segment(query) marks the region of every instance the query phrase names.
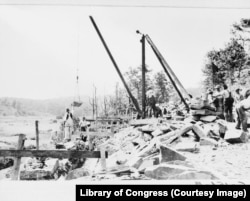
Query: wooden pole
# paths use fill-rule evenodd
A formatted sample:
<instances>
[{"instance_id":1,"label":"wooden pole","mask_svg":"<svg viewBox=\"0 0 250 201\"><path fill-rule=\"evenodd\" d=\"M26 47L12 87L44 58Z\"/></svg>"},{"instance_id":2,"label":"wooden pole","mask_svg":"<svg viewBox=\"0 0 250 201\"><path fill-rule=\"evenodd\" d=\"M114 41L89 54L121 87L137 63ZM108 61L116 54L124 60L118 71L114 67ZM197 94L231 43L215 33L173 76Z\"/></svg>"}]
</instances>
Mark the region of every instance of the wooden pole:
<instances>
[{"instance_id":1,"label":"wooden pole","mask_svg":"<svg viewBox=\"0 0 250 201\"><path fill-rule=\"evenodd\" d=\"M16 157L14 161L13 171L12 178L10 179L14 180L18 180L19 178L19 173L21 161L21 157ZM24 146L25 139L25 135L24 134L20 134L18 140L17 150L22 150Z\"/></svg>"},{"instance_id":2,"label":"wooden pole","mask_svg":"<svg viewBox=\"0 0 250 201\"><path fill-rule=\"evenodd\" d=\"M39 150L39 126L38 128L39 121L37 120L35 121L36 133L36 149Z\"/></svg>"},{"instance_id":3,"label":"wooden pole","mask_svg":"<svg viewBox=\"0 0 250 201\"><path fill-rule=\"evenodd\" d=\"M141 114L141 111L138 103L134 96L132 94L123 76L120 71L118 66L115 61L102 35L94 20L92 16L90 16L90 19L99 37L105 48L105 49L107 52L115 68L119 76L131 99L138 113Z\"/></svg>"},{"instance_id":4,"label":"wooden pole","mask_svg":"<svg viewBox=\"0 0 250 201\"><path fill-rule=\"evenodd\" d=\"M106 159L105 155L106 151L105 153L105 147L101 147L100 149L101 159L100 158L101 162L102 170L105 171L106 171Z\"/></svg>"},{"instance_id":5,"label":"wooden pole","mask_svg":"<svg viewBox=\"0 0 250 201\"><path fill-rule=\"evenodd\" d=\"M161 58L161 59L164 64L165 68L167 68L167 69L173 78L174 80L178 85L181 89L185 96L186 99L187 97L189 101L190 98L189 95L185 88L184 88L182 84L177 77L169 65L161 54L160 52L155 45L151 39L147 34L145 37L148 42L151 46L153 48L154 48L157 53Z\"/></svg>"},{"instance_id":6,"label":"wooden pole","mask_svg":"<svg viewBox=\"0 0 250 201\"><path fill-rule=\"evenodd\" d=\"M148 35L146 35L146 39L150 45L153 51L158 59L164 70L167 75L172 83L172 84L180 97L182 101L188 110L190 109L189 106L186 101L181 92L177 86L178 83L179 85L179 86L183 91L186 96L187 99L190 100L190 98L188 94L178 79L173 72L170 67L167 63L164 58L154 44Z\"/></svg>"},{"instance_id":7,"label":"wooden pole","mask_svg":"<svg viewBox=\"0 0 250 201\"><path fill-rule=\"evenodd\" d=\"M146 104L146 72L145 55L145 35L142 35L141 41L142 45L142 116L143 120L145 118Z\"/></svg>"}]
</instances>

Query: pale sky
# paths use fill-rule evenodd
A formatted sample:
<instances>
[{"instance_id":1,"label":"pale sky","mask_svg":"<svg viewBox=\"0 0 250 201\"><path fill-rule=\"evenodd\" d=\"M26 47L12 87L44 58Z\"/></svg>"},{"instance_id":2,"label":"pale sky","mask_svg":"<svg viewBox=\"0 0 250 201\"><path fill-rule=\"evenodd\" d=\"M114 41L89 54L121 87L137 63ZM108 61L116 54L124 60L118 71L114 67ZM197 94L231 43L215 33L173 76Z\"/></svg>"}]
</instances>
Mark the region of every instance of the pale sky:
<instances>
[{"instance_id":1,"label":"pale sky","mask_svg":"<svg viewBox=\"0 0 250 201\"><path fill-rule=\"evenodd\" d=\"M82 95L92 95L92 87L95 83L98 95L113 93L116 82L120 82L118 75L105 50L88 16L92 15L123 74L130 67L136 67L141 65L141 50L140 35L136 34L137 29L144 33L149 35L184 86L187 88L199 85L202 79L202 70L206 53L211 50L221 48L229 41L231 25L243 18L250 18L250 9L220 9L151 7L103 7L71 6L7 5L0 5L0 97L17 97L39 99L43 99L66 96L74 96L76 85L76 72L79 68L79 87ZM160 71L162 68L148 44L146 50L146 62L154 72Z\"/></svg>"}]
</instances>

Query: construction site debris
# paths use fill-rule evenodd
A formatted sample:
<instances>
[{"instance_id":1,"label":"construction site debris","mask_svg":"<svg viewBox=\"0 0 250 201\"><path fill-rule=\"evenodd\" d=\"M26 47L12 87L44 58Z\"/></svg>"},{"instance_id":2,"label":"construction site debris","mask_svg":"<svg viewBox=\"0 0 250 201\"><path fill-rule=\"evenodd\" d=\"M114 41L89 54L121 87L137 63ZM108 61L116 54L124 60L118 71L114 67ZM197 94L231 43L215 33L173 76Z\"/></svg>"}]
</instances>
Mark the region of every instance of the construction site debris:
<instances>
[{"instance_id":1,"label":"construction site debris","mask_svg":"<svg viewBox=\"0 0 250 201\"><path fill-rule=\"evenodd\" d=\"M38 159L33 158L29 158L23 166L21 167L20 172L20 180L47 180L54 179L54 175L59 166L59 162L58 159L36 160Z\"/></svg>"},{"instance_id":2,"label":"construction site debris","mask_svg":"<svg viewBox=\"0 0 250 201\"><path fill-rule=\"evenodd\" d=\"M229 128L227 123L213 115L196 115L199 120L195 121L187 115L185 121L176 121L174 117L170 120L164 118L154 119L132 120L128 126L122 128L119 124L113 126L119 126L118 132L114 134L109 131L105 132L99 130L95 128L95 132L90 130L75 137L72 141L66 142L55 143L55 149L96 151L105 149L108 153L108 158L105 159L106 168L103 170L103 159L90 158L78 159L71 158L62 160L56 160L50 165L47 163L52 159L28 159L19 173L22 180L41 180L45 179L66 180L81 179L92 180L100 180L107 179L122 180L141 179L145 180L156 179L181 180L217 180L223 178L220 174L212 169L205 168L201 162L207 159L199 157L211 152L211 162L219 160L216 156L216 152L224 147L229 148L232 144L247 143L248 135L246 133ZM195 111L205 111L214 112L207 107L197 106Z\"/></svg>"}]
</instances>

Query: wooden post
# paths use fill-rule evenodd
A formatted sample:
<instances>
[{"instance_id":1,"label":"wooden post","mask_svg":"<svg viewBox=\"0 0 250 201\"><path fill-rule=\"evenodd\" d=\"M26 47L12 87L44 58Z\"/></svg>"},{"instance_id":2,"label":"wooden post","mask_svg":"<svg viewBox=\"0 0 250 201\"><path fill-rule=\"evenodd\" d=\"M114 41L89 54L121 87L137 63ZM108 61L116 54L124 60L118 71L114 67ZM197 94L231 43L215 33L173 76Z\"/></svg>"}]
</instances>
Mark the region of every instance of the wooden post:
<instances>
[{"instance_id":1,"label":"wooden post","mask_svg":"<svg viewBox=\"0 0 250 201\"><path fill-rule=\"evenodd\" d=\"M145 115L146 108L145 110L146 106L146 72L145 55L145 36L143 33L141 41L142 45L142 118L143 120L146 116Z\"/></svg>"},{"instance_id":2,"label":"wooden post","mask_svg":"<svg viewBox=\"0 0 250 201\"><path fill-rule=\"evenodd\" d=\"M105 147L103 146L100 147L101 158L101 162L102 170L105 171L106 171L106 162L105 151Z\"/></svg>"},{"instance_id":3,"label":"wooden post","mask_svg":"<svg viewBox=\"0 0 250 201\"><path fill-rule=\"evenodd\" d=\"M18 180L19 178L19 173L21 161L21 157L16 157L18 158L15 158L14 162L13 171L12 178L10 179L14 180ZM18 140L17 150L22 150L24 146L25 136L24 134L20 134Z\"/></svg>"},{"instance_id":4,"label":"wooden post","mask_svg":"<svg viewBox=\"0 0 250 201\"><path fill-rule=\"evenodd\" d=\"M93 136L89 135L88 136L88 140L89 150L92 151L93 151L93 146L92 139L93 141Z\"/></svg>"},{"instance_id":5,"label":"wooden post","mask_svg":"<svg viewBox=\"0 0 250 201\"><path fill-rule=\"evenodd\" d=\"M38 125L39 121L37 120L35 121L36 133L36 149L39 150L39 129Z\"/></svg>"}]
</instances>

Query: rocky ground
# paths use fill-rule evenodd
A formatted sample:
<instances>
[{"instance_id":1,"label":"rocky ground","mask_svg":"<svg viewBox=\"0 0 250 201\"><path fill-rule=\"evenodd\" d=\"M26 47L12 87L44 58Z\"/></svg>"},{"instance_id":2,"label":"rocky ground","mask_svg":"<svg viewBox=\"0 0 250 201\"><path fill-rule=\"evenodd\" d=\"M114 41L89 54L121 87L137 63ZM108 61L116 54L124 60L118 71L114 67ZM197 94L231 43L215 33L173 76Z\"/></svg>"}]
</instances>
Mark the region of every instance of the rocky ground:
<instances>
[{"instance_id":1,"label":"rocky ground","mask_svg":"<svg viewBox=\"0 0 250 201\"><path fill-rule=\"evenodd\" d=\"M100 159L43 159L43 161L29 158L22 158L21 180L74 180L91 181L102 180L106 181L139 180L167 180L171 181L176 180L200 181L236 183L249 183L250 179L249 171L250 167L250 163L248 159L250 146L246 135L234 128L234 123L227 123L215 118L209 118L211 122L195 121L190 117L183 120L150 119L133 121L128 124L117 127L117 133L112 137L96 137L91 140L96 151L104 147L108 152L108 157L106 160L106 169L104 170ZM47 129L40 122L43 137L41 141L42 149L56 149L56 145L52 142L50 138L52 131L58 127L58 122L47 119ZM80 134L76 134L71 142L64 144L60 144L62 149L75 150L89 150L89 141L85 142L81 141ZM1 133L0 144L1 149L6 148L15 148L15 142L17 142L17 136L13 133L9 135ZM0 180L9 180L11 172L11 161L2 158L2 164L6 164L6 168L0 168ZM30 131L27 140L26 146L35 145L34 133ZM220 135L224 129L224 138Z\"/></svg>"}]
</instances>

